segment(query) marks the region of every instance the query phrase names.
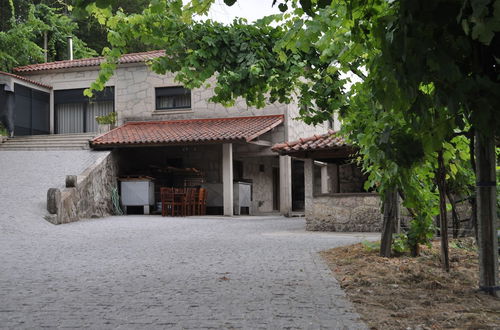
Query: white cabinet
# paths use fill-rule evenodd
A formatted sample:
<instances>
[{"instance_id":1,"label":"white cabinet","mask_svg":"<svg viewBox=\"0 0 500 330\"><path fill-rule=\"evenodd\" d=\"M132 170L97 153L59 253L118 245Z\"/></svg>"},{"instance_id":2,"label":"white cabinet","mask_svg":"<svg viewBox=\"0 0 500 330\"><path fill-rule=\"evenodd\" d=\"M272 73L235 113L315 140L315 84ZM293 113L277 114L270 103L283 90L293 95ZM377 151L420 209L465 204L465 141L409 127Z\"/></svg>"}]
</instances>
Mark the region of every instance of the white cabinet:
<instances>
[{"instance_id":1,"label":"white cabinet","mask_svg":"<svg viewBox=\"0 0 500 330\"><path fill-rule=\"evenodd\" d=\"M121 183L121 203L126 210L127 206L144 206L144 213L149 215L149 206L154 204L154 183L151 179L147 178L143 178L133 179L124 178L120 179Z\"/></svg>"},{"instance_id":2,"label":"white cabinet","mask_svg":"<svg viewBox=\"0 0 500 330\"><path fill-rule=\"evenodd\" d=\"M233 188L233 198L234 214L237 215L241 214L241 207L248 207L249 215L251 212L251 196L252 190L251 192L252 187L251 183L243 182L235 182Z\"/></svg>"}]
</instances>

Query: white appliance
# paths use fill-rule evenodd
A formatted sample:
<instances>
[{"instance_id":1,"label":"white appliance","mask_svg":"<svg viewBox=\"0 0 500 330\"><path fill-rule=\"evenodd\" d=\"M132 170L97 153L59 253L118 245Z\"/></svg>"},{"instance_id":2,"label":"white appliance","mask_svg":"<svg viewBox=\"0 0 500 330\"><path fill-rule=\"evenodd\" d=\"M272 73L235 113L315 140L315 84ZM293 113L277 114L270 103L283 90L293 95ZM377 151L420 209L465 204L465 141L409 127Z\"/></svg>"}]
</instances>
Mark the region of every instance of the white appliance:
<instances>
[{"instance_id":1,"label":"white appliance","mask_svg":"<svg viewBox=\"0 0 500 330\"><path fill-rule=\"evenodd\" d=\"M124 208L126 214L127 206L144 206L144 214L150 214L150 205L154 205L154 181L150 178L121 178L121 203Z\"/></svg>"}]
</instances>

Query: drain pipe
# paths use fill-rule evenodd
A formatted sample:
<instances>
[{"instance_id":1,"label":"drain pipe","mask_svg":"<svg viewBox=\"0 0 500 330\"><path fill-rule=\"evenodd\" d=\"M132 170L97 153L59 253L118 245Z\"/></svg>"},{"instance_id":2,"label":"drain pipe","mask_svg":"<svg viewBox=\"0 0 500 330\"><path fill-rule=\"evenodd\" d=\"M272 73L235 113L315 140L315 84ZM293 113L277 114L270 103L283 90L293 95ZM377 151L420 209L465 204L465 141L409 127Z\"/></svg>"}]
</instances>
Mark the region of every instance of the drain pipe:
<instances>
[{"instance_id":1,"label":"drain pipe","mask_svg":"<svg viewBox=\"0 0 500 330\"><path fill-rule=\"evenodd\" d=\"M67 38L68 52L68 58L69 60L73 60L73 43L72 36L68 36Z\"/></svg>"}]
</instances>

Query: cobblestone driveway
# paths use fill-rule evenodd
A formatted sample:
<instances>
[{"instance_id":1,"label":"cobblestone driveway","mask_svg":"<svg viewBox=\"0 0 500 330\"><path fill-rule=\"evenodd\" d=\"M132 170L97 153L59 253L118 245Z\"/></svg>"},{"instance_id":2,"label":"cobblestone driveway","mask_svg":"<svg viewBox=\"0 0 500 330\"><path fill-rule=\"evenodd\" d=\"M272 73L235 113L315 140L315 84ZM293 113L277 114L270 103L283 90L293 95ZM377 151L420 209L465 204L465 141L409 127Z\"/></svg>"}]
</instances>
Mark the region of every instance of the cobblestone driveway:
<instances>
[{"instance_id":1,"label":"cobblestone driveway","mask_svg":"<svg viewBox=\"0 0 500 330\"><path fill-rule=\"evenodd\" d=\"M343 293L316 253L321 250L361 240L363 235L304 232L304 219L288 219L280 217L194 218L164 218L153 216L126 216L82 221L64 225L39 228L31 233L27 231L0 233L0 328L77 327L134 329L153 328L225 328L266 329L289 328L312 329L364 328L346 300Z\"/></svg>"}]
</instances>

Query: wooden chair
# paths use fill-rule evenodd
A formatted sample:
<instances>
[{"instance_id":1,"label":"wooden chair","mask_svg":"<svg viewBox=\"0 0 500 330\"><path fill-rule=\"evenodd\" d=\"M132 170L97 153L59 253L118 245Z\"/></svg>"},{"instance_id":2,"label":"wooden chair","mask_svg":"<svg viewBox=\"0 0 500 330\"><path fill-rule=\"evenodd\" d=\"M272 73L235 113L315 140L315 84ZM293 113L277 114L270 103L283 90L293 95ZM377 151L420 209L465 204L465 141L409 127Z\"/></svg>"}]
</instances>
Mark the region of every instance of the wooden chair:
<instances>
[{"instance_id":1,"label":"wooden chair","mask_svg":"<svg viewBox=\"0 0 500 330\"><path fill-rule=\"evenodd\" d=\"M187 215L187 200L186 189L184 188L173 188L174 190L174 215L185 216Z\"/></svg>"},{"instance_id":2,"label":"wooden chair","mask_svg":"<svg viewBox=\"0 0 500 330\"><path fill-rule=\"evenodd\" d=\"M166 216L167 214L171 216L184 216L186 213L186 202L185 193L183 188L179 188L161 187L160 190L161 199L162 207L162 216Z\"/></svg>"},{"instance_id":3,"label":"wooden chair","mask_svg":"<svg viewBox=\"0 0 500 330\"><path fill-rule=\"evenodd\" d=\"M167 215L168 212L172 216L174 216L174 209L175 197L173 189L174 188L162 187L160 189L161 200L162 210L162 215L163 217Z\"/></svg>"},{"instance_id":4,"label":"wooden chair","mask_svg":"<svg viewBox=\"0 0 500 330\"><path fill-rule=\"evenodd\" d=\"M196 214L197 194L197 189L195 188L186 188L186 205L187 215L189 216L194 215Z\"/></svg>"},{"instance_id":5,"label":"wooden chair","mask_svg":"<svg viewBox=\"0 0 500 330\"><path fill-rule=\"evenodd\" d=\"M198 191L196 203L195 207L195 211L197 215L205 215L206 213L206 206L207 190L204 188L200 188Z\"/></svg>"}]
</instances>

